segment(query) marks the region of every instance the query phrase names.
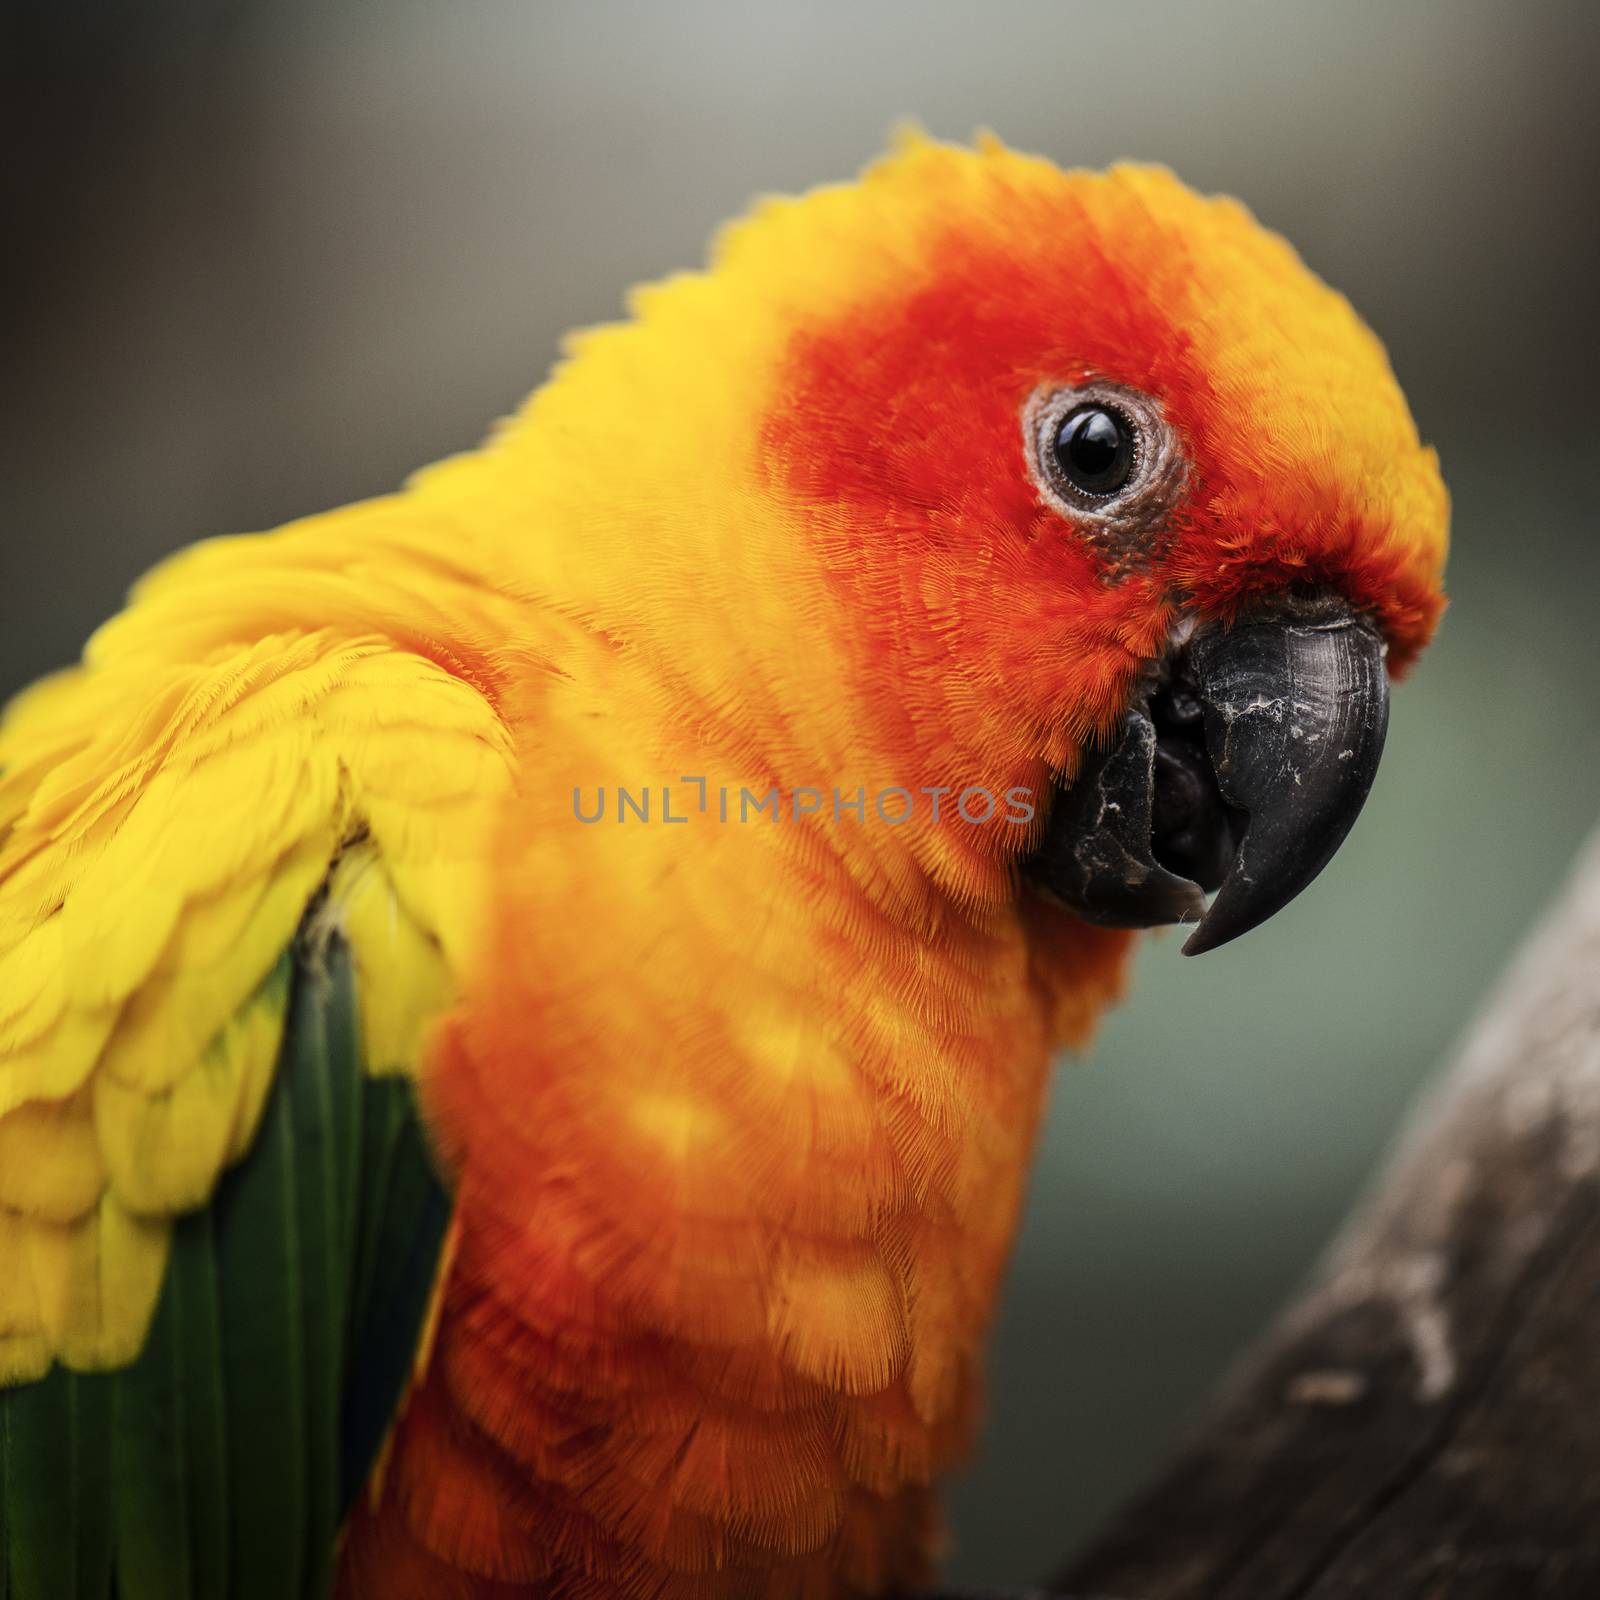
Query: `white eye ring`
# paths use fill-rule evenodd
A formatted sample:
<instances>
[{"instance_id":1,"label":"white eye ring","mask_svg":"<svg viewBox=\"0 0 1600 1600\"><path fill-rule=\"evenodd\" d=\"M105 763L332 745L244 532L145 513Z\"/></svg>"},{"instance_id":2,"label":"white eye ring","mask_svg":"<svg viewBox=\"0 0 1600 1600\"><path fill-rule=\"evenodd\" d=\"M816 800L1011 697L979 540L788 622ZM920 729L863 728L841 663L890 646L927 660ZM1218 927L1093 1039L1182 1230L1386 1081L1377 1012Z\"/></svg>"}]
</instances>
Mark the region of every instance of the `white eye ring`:
<instances>
[{"instance_id":1,"label":"white eye ring","mask_svg":"<svg viewBox=\"0 0 1600 1600\"><path fill-rule=\"evenodd\" d=\"M1031 479L1044 502L1079 527L1096 542L1127 556L1147 548L1162 528L1188 477L1188 468L1175 433L1155 398L1118 384L1097 380L1074 386L1040 385L1024 404L1021 417L1026 466ZM1133 436L1133 459L1126 478L1112 493L1091 492L1073 483L1057 458L1056 442L1063 424L1074 414L1090 408L1104 410L1126 421Z\"/></svg>"}]
</instances>

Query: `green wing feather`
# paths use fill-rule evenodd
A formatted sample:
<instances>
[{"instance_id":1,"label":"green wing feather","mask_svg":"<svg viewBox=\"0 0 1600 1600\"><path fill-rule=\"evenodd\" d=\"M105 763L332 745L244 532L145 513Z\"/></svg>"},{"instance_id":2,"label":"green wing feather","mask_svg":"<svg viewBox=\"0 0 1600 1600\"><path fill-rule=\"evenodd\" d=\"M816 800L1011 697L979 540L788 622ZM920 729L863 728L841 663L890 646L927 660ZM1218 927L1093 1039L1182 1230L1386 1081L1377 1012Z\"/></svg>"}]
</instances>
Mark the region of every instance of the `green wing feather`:
<instances>
[{"instance_id":1,"label":"green wing feather","mask_svg":"<svg viewBox=\"0 0 1600 1600\"><path fill-rule=\"evenodd\" d=\"M311 918L267 985L281 988L287 1013L274 1083L253 1148L223 1177L209 1207L179 1220L155 1317L139 1357L122 1371L79 1376L57 1368L40 1381L0 1392L0 1600L283 1600L329 1593L338 1527L376 1458L416 1357L448 1220L449 1199L431 1164L409 1079L365 1075L351 951L338 933L307 933Z\"/></svg>"},{"instance_id":2,"label":"green wing feather","mask_svg":"<svg viewBox=\"0 0 1600 1600\"><path fill-rule=\"evenodd\" d=\"M112 1492L109 1479L110 1395L105 1380L57 1370L40 1382L9 1392L0 1423L4 1446L5 1524L9 1594L14 1600L48 1596L72 1600L98 1600L110 1591L112 1567Z\"/></svg>"}]
</instances>

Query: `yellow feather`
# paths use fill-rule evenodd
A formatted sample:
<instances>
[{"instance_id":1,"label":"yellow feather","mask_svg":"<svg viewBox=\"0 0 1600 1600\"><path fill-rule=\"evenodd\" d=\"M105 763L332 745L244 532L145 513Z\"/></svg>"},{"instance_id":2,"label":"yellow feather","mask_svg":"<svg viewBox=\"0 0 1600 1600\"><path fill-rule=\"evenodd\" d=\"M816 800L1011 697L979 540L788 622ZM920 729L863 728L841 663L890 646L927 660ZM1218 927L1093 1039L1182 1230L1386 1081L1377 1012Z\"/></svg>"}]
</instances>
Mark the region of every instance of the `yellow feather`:
<instances>
[{"instance_id":1,"label":"yellow feather","mask_svg":"<svg viewBox=\"0 0 1600 1600\"><path fill-rule=\"evenodd\" d=\"M85 1095L65 1100L29 1102L0 1117L0 1207L53 1223L68 1222L94 1209L105 1185L106 1173L96 1142L92 1111Z\"/></svg>"},{"instance_id":2,"label":"yellow feather","mask_svg":"<svg viewBox=\"0 0 1600 1600\"><path fill-rule=\"evenodd\" d=\"M8 1209L0 1208L0 1262L6 1270L0 1272L0 1385L34 1379L47 1370L53 1353L52 1339L44 1330L32 1269L29 1242L34 1221Z\"/></svg>"},{"instance_id":3,"label":"yellow feather","mask_svg":"<svg viewBox=\"0 0 1600 1600\"><path fill-rule=\"evenodd\" d=\"M166 1259L169 1229L165 1221L150 1225L131 1216L109 1192L89 1214L64 1225L0 1211L0 1255L7 1267L0 1284L0 1382L39 1374L41 1351L56 1353L81 1371L125 1365L137 1352L158 1294Z\"/></svg>"},{"instance_id":4,"label":"yellow feather","mask_svg":"<svg viewBox=\"0 0 1600 1600\"><path fill-rule=\"evenodd\" d=\"M0 1058L38 1038L59 1019L67 1003L67 982L61 947L61 926L58 918L50 918L0 956Z\"/></svg>"},{"instance_id":5,"label":"yellow feather","mask_svg":"<svg viewBox=\"0 0 1600 1600\"><path fill-rule=\"evenodd\" d=\"M280 859L266 880L266 887L235 946L210 964L153 973L130 1000L106 1048L98 1073L147 1094L170 1090L191 1068L237 1013L245 998L258 988L288 946L306 905L323 877L338 843L335 828L326 824Z\"/></svg>"},{"instance_id":6,"label":"yellow feather","mask_svg":"<svg viewBox=\"0 0 1600 1600\"><path fill-rule=\"evenodd\" d=\"M107 1370L124 1366L137 1355L156 1304L165 1270L171 1229L166 1219L154 1221L134 1217L108 1190L92 1222L96 1223L82 1256L74 1262L75 1286L94 1274L99 1293L76 1296L87 1313L82 1321L63 1326L56 1341L60 1359L75 1370Z\"/></svg>"},{"instance_id":7,"label":"yellow feather","mask_svg":"<svg viewBox=\"0 0 1600 1600\"><path fill-rule=\"evenodd\" d=\"M108 1072L97 1073L93 1086L93 1124L113 1190L124 1206L141 1215L165 1216L195 1208L207 1200L224 1165L248 1148L262 1112L282 1034L287 998L287 977L280 968L249 1003L235 1013L193 1065L168 1089L153 1091L130 1087Z\"/></svg>"},{"instance_id":8,"label":"yellow feather","mask_svg":"<svg viewBox=\"0 0 1600 1600\"><path fill-rule=\"evenodd\" d=\"M85 1084L117 1019L116 1007L101 1007L90 1010L68 1007L61 1012L57 1023L39 1037L17 1049L6 1052L0 1063L0 1116L32 1100L66 1099ZM0 1258L0 1275L6 1270L4 1260Z\"/></svg>"},{"instance_id":9,"label":"yellow feather","mask_svg":"<svg viewBox=\"0 0 1600 1600\"><path fill-rule=\"evenodd\" d=\"M355 953L363 1050L369 1073L415 1075L425 1033L450 1000L455 989L438 940L425 931L402 903L377 850L369 844L345 853L329 887L329 903Z\"/></svg>"}]
</instances>

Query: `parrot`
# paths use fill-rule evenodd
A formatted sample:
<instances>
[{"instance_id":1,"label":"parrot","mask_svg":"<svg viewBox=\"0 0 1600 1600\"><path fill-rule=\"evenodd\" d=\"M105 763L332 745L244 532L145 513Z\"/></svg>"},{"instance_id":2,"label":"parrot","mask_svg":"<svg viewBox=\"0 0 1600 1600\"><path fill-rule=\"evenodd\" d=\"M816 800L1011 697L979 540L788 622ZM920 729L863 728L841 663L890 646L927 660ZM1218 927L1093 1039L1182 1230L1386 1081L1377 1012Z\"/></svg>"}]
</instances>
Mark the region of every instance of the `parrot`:
<instances>
[{"instance_id":1,"label":"parrot","mask_svg":"<svg viewBox=\"0 0 1600 1600\"><path fill-rule=\"evenodd\" d=\"M0 1596L7 1600L512 1600L829 1600L899 1593L933 1581L944 1544L938 1491L980 1431L984 1357L1052 1072L1120 995L1138 930L1182 925L1196 954L1255 929L1314 879L1349 831L1375 778L1395 679L1427 644L1442 611L1449 497L1378 337L1241 202L1202 195L1154 164L1070 171L984 134L959 144L908 131L854 181L761 201L717 237L706 266L633 291L624 319L571 336L547 381L484 441L377 499L182 550L143 579L74 665L21 692L0 722Z\"/></svg>"}]
</instances>

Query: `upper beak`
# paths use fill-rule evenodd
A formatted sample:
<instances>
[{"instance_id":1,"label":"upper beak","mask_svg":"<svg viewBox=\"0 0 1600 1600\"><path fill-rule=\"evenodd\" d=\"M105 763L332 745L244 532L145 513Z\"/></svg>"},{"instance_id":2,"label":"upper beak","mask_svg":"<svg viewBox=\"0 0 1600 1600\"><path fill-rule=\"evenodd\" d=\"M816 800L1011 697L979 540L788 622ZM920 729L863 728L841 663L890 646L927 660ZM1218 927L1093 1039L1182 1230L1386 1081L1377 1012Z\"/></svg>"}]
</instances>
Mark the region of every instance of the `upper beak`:
<instances>
[{"instance_id":1,"label":"upper beak","mask_svg":"<svg viewBox=\"0 0 1600 1600\"><path fill-rule=\"evenodd\" d=\"M1037 882L1088 920L1117 927L1199 920L1183 951L1190 956L1214 949L1263 922L1307 886L1331 859L1360 812L1375 776L1387 730L1388 694L1384 645L1374 626L1334 595L1288 598L1224 627L1204 627L1167 666L1166 675L1127 712L1119 741L1089 759L1073 785L1057 797L1043 841L1025 865ZM1220 890L1207 910L1204 892Z\"/></svg>"}]
</instances>

